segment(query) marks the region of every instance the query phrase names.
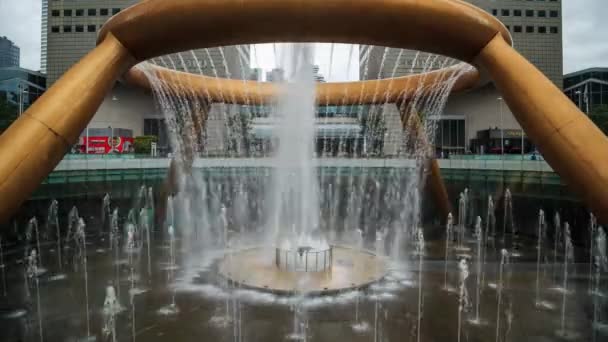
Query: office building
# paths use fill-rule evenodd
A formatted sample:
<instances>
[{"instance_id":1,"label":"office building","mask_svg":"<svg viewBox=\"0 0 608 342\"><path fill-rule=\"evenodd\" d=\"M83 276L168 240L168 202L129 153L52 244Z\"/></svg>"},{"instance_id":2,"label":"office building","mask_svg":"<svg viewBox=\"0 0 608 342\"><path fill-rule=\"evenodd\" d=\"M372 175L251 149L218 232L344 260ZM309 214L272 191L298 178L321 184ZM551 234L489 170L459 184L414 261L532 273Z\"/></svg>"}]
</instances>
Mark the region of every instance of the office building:
<instances>
[{"instance_id":1,"label":"office building","mask_svg":"<svg viewBox=\"0 0 608 342\"><path fill-rule=\"evenodd\" d=\"M15 109L15 115L12 117L3 116L0 120L0 131L4 130L20 113L28 109L44 92L46 88L46 80L44 75L38 72L22 68L15 66L10 67L0 68L0 102L4 102Z\"/></svg>"},{"instance_id":2,"label":"office building","mask_svg":"<svg viewBox=\"0 0 608 342\"><path fill-rule=\"evenodd\" d=\"M48 40L47 42L48 36L48 4L49 0L42 0L41 7L41 44L40 67L40 72L46 75L47 73L47 56Z\"/></svg>"},{"instance_id":3,"label":"office building","mask_svg":"<svg viewBox=\"0 0 608 342\"><path fill-rule=\"evenodd\" d=\"M19 67L20 63L20 48L17 46L10 40L6 37L0 37L0 68L7 67Z\"/></svg>"},{"instance_id":4,"label":"office building","mask_svg":"<svg viewBox=\"0 0 608 342\"><path fill-rule=\"evenodd\" d=\"M591 68L571 73L564 76L564 92L579 108L582 111L588 115L593 113L601 107L603 112L608 111L608 68Z\"/></svg>"},{"instance_id":5,"label":"office building","mask_svg":"<svg viewBox=\"0 0 608 342\"><path fill-rule=\"evenodd\" d=\"M77 62L96 46L96 41L100 30L106 21L126 8L138 2L138 0L64 0L60 1L47 0L43 1L42 37L41 55L44 59L41 63L42 69L46 71L49 87ZM163 115L154 104L151 94L124 84L117 84L114 90L108 95L90 124L90 128L104 128L127 129L132 130L134 137L145 134L165 137L164 120ZM249 46L227 46L229 47L202 49L164 56L156 58L150 62L163 67L211 76L240 79L249 77ZM209 137L213 137L216 132L223 132L225 125L225 116L221 109L228 106L214 106L209 114L207 129ZM159 145L168 144L165 138ZM223 137L217 137L210 140L221 140Z\"/></svg>"},{"instance_id":6,"label":"office building","mask_svg":"<svg viewBox=\"0 0 608 342\"><path fill-rule=\"evenodd\" d=\"M514 47L559 87L562 87L563 70L562 43L562 5L560 0L466 0L490 13L503 22L512 35ZM499 93L491 83L468 93L452 95L438 123L435 143L438 150L450 153L481 152L473 150L471 144L472 140L477 139L478 132L491 129L522 130L502 100ZM423 72L458 63L458 61L450 61L443 66L444 57L436 59L430 54L398 49L391 49L373 46L362 46L360 50L360 74L362 79L372 79L402 76ZM396 107L387 105L382 108L387 124L387 139L392 142L385 145L387 154L398 153L402 134Z\"/></svg>"}]
</instances>

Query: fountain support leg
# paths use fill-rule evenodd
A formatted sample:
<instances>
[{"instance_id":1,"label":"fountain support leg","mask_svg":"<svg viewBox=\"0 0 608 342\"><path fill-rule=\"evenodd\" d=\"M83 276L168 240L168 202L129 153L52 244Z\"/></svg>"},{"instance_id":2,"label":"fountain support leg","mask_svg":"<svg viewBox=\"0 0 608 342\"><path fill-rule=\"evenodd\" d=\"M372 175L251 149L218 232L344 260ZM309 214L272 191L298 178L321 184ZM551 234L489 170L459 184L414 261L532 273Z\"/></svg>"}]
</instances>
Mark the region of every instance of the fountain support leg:
<instances>
[{"instance_id":1,"label":"fountain support leg","mask_svg":"<svg viewBox=\"0 0 608 342\"><path fill-rule=\"evenodd\" d=\"M608 158L602 151L608 150L608 139L600 129L584 114L548 79L542 73L515 50L498 34L484 47L474 60L474 63L490 74L496 86L502 94L505 101L524 130L537 147L549 164L598 216L600 223L608 223L608 193L604 186L608 181Z\"/></svg>"}]
</instances>

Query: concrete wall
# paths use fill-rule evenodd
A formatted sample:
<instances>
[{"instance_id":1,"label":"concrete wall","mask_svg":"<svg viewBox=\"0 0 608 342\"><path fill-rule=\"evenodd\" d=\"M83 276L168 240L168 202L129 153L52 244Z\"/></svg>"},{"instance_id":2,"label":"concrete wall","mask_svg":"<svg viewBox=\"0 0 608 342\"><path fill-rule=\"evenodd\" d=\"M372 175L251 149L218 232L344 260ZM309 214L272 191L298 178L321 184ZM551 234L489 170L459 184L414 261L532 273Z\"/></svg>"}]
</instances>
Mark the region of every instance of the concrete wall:
<instances>
[{"instance_id":1,"label":"concrete wall","mask_svg":"<svg viewBox=\"0 0 608 342\"><path fill-rule=\"evenodd\" d=\"M119 84L107 96L89 125L89 128L106 128L110 126L114 128L119 128L132 129L134 136L144 135L144 118L162 118L162 115L155 106L154 100L151 94L147 93L142 90Z\"/></svg>"},{"instance_id":2,"label":"concrete wall","mask_svg":"<svg viewBox=\"0 0 608 342\"><path fill-rule=\"evenodd\" d=\"M498 100L501 96L493 84L490 84L475 90L461 94L455 94L450 97L444 111L444 115L465 115L465 122L466 146L468 147L471 139L475 138L478 131L496 127L506 129L521 129L521 127L514 117L504 101ZM502 126L500 113L502 106Z\"/></svg>"}]
</instances>

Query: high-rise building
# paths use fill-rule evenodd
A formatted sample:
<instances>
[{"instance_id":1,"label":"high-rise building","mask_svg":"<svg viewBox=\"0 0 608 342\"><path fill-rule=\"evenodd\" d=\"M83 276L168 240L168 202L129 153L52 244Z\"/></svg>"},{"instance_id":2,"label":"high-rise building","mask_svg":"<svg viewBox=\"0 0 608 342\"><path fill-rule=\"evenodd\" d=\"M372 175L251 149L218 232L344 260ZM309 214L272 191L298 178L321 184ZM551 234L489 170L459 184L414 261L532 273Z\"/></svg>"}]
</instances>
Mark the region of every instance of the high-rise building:
<instances>
[{"instance_id":1,"label":"high-rise building","mask_svg":"<svg viewBox=\"0 0 608 342\"><path fill-rule=\"evenodd\" d=\"M96 40L100 29L109 18L126 8L138 2L138 0L91 0L85 1L77 0L47 1L46 18L44 16L42 29L43 39L43 57L46 49L46 63L49 87L73 65L96 46ZM249 60L249 46L231 46L222 48L213 48L194 51L194 54L189 52L156 58L153 62L174 69L206 74L206 75L233 78L240 78L248 76L249 65L242 65L241 59ZM47 29L46 39L47 43L45 50L44 45L44 29ZM43 3L43 15L46 8Z\"/></svg>"},{"instance_id":2,"label":"high-rise building","mask_svg":"<svg viewBox=\"0 0 608 342\"><path fill-rule=\"evenodd\" d=\"M562 28L562 8L561 0L466 0L490 13L503 22L512 35L515 48L561 89L563 79ZM451 95L437 128L436 144L439 150L449 152L462 153L466 151L477 152L469 143L477 137L477 132L489 129L517 130L521 128L493 85L490 84L465 94ZM373 46L362 46L360 50L360 78L365 79L373 79L403 76L431 70L442 66L443 58L435 59L427 53ZM397 112L395 106L383 106L387 124L387 137L394 137L393 141L398 141L401 134L398 122ZM388 143L386 153L393 153L398 149L395 144ZM508 142L509 146L520 145L519 141ZM459 62L451 60L447 65Z\"/></svg>"},{"instance_id":3,"label":"high-rise building","mask_svg":"<svg viewBox=\"0 0 608 342\"><path fill-rule=\"evenodd\" d=\"M42 0L41 9L41 45L40 68L40 72L46 75L47 71L47 49L48 43L47 45L48 33L48 0Z\"/></svg>"},{"instance_id":4,"label":"high-rise building","mask_svg":"<svg viewBox=\"0 0 608 342\"><path fill-rule=\"evenodd\" d=\"M6 37L0 37L0 68L5 67L19 67L20 63L20 48L17 46L10 40Z\"/></svg>"},{"instance_id":5,"label":"high-rise building","mask_svg":"<svg viewBox=\"0 0 608 342\"><path fill-rule=\"evenodd\" d=\"M56 1L43 0L42 39L41 67L47 74L49 87L68 70L96 46L96 41L100 30L106 21L126 8L138 2L138 0L68 0ZM89 126L93 128L131 129L135 136L145 134L162 136L163 118L149 93L123 84L117 84L112 93L108 95ZM238 79L248 78L250 73L249 60L249 45L245 46L231 46L196 50L154 58L151 62L161 66L177 70L213 76ZM226 116L220 111L227 106L212 108L208 121L208 136L213 136L213 132L220 131Z\"/></svg>"}]
</instances>

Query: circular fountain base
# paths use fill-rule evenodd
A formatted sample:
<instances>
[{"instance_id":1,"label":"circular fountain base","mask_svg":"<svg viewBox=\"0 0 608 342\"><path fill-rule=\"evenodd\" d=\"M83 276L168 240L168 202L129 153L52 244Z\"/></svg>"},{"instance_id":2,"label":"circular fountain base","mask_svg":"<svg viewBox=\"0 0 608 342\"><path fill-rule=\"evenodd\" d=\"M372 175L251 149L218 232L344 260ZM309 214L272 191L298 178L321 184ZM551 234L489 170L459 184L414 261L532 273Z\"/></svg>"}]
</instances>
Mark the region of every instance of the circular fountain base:
<instances>
[{"instance_id":1,"label":"circular fountain base","mask_svg":"<svg viewBox=\"0 0 608 342\"><path fill-rule=\"evenodd\" d=\"M365 287L382 279L387 274L387 259L367 251L354 249L349 247L333 246L333 262L329 270L317 272L302 272L288 271L278 268L276 264L274 248L266 247L258 247L230 252L226 254L219 264L219 273L230 281L243 287L264 291L282 294L290 294L304 291L308 293L319 294L327 294Z\"/></svg>"}]
</instances>

